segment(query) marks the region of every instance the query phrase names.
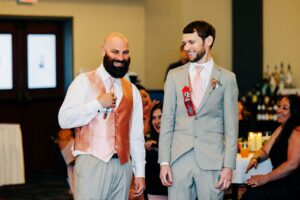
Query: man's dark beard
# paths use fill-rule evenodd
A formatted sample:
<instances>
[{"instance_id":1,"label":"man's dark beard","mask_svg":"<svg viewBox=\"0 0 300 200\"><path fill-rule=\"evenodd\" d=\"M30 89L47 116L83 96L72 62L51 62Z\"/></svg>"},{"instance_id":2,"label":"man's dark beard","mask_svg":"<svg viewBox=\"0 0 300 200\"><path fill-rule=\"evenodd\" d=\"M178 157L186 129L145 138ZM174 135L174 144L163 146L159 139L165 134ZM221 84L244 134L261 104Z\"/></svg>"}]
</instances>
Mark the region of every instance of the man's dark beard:
<instances>
[{"instance_id":1,"label":"man's dark beard","mask_svg":"<svg viewBox=\"0 0 300 200\"><path fill-rule=\"evenodd\" d=\"M197 62L203 58L203 57L206 53L205 49L203 52L197 53L196 57L192 60L189 61L191 62Z\"/></svg>"},{"instance_id":2,"label":"man's dark beard","mask_svg":"<svg viewBox=\"0 0 300 200\"><path fill-rule=\"evenodd\" d=\"M120 78L124 77L127 72L128 72L129 68L130 61L130 57L126 60L121 61L116 59L112 59L108 56L106 54L103 59L103 64L105 69L112 77L116 78ZM123 66L119 67L114 66L114 62L118 62L123 64Z\"/></svg>"}]
</instances>

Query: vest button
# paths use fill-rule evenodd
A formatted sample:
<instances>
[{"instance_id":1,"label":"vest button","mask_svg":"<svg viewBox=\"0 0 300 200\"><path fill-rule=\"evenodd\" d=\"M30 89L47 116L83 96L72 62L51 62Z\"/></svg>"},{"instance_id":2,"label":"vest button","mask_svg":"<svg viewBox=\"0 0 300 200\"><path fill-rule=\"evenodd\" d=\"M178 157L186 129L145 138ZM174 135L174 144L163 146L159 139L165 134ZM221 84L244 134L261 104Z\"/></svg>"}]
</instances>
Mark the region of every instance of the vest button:
<instances>
[{"instance_id":1,"label":"vest button","mask_svg":"<svg viewBox=\"0 0 300 200\"><path fill-rule=\"evenodd\" d=\"M198 118L199 117L195 116L195 120L198 120Z\"/></svg>"}]
</instances>

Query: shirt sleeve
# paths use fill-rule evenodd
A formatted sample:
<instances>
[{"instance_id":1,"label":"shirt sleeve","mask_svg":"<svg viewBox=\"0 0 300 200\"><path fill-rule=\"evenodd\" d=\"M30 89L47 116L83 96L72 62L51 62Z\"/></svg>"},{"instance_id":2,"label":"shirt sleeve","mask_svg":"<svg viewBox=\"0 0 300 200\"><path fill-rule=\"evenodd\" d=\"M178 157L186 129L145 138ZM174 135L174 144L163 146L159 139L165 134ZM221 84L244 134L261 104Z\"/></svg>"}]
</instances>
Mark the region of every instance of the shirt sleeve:
<instances>
[{"instance_id":1,"label":"shirt sleeve","mask_svg":"<svg viewBox=\"0 0 300 200\"><path fill-rule=\"evenodd\" d=\"M137 88L133 85L132 84L133 98L133 108L131 121L130 134L130 150L132 159L132 163L133 171L135 175L135 177L145 177L145 151L144 144L143 123L143 115L142 102L140 94Z\"/></svg>"},{"instance_id":2,"label":"shirt sleeve","mask_svg":"<svg viewBox=\"0 0 300 200\"><path fill-rule=\"evenodd\" d=\"M85 100L89 91L89 82L86 74L81 74L76 77L69 87L66 96L62 105L59 111L58 118L59 124L61 128L73 128L83 126L87 124L98 114L104 110L100 103L99 103L97 99L93 99L88 101Z\"/></svg>"}]
</instances>

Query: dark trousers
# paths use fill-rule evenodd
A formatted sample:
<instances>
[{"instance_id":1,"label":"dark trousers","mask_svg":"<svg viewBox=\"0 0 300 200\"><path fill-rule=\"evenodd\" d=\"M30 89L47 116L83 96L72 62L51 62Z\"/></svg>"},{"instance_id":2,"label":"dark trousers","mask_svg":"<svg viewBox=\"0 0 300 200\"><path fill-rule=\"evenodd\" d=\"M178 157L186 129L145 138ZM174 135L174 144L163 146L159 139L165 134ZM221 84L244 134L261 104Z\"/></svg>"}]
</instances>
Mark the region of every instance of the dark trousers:
<instances>
[{"instance_id":1,"label":"dark trousers","mask_svg":"<svg viewBox=\"0 0 300 200\"><path fill-rule=\"evenodd\" d=\"M260 186L256 188L251 188L249 187L242 197L242 200L289 200L296 200L296 198L292 191L291 192L292 185L290 188L287 184L283 184L279 182L271 182L261 186Z\"/></svg>"}]
</instances>

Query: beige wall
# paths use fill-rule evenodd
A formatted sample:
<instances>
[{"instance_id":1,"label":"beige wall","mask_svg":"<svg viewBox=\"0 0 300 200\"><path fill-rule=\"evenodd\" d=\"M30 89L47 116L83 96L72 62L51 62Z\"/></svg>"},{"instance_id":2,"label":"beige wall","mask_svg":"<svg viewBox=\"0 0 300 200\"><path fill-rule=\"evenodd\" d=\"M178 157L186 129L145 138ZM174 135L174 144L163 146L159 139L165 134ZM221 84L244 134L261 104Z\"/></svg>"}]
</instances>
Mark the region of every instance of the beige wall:
<instances>
[{"instance_id":1,"label":"beige wall","mask_svg":"<svg viewBox=\"0 0 300 200\"><path fill-rule=\"evenodd\" d=\"M161 89L163 86L163 81L168 64L177 60L178 58L179 47L181 43L182 31L185 25L192 21L201 19L206 20L213 24L215 26L217 33L217 38L213 48L213 55L216 62L228 69L232 69L231 43L231 0L213 0L209 1L201 0L167 0L163 1L159 0L150 0L146 2L146 64L146 87L153 89Z\"/></svg>"},{"instance_id":2,"label":"beige wall","mask_svg":"<svg viewBox=\"0 0 300 200\"><path fill-rule=\"evenodd\" d=\"M182 0L168 0L164 1L158 0L151 0L146 2L146 48L146 75L147 73L146 79L144 82L148 89L163 89L163 81L168 64L177 60L179 53L179 49L181 42L181 34L183 23Z\"/></svg>"},{"instance_id":3,"label":"beige wall","mask_svg":"<svg viewBox=\"0 0 300 200\"><path fill-rule=\"evenodd\" d=\"M36 5L17 5L15 0L0 0L0 15L13 15L36 16L71 16L74 20L73 30L74 36L74 72L75 76L79 71L85 71L96 68L102 61L100 49L103 39L108 32L118 31L128 36L132 59L131 70L138 72L139 76L143 79L145 78L145 69L144 71L145 62L145 8L143 0L117 0L113 1L99 0L86 0L82 1L76 0L40 0Z\"/></svg>"},{"instance_id":4,"label":"beige wall","mask_svg":"<svg viewBox=\"0 0 300 200\"><path fill-rule=\"evenodd\" d=\"M299 76L300 72L300 1L298 0L264 0L263 9L263 35L264 43L263 41L264 51L263 49L264 57L264 66L269 65L273 71L275 65L279 66L280 62L284 62L284 65L291 64L294 77L294 83L298 87L300 87L300 80Z\"/></svg>"},{"instance_id":5,"label":"beige wall","mask_svg":"<svg viewBox=\"0 0 300 200\"><path fill-rule=\"evenodd\" d=\"M93 69L101 62L100 47L104 36L111 31L120 31L129 37L132 61L131 71L136 71L145 86L150 89L162 89L165 71L169 63L177 60L179 47L181 42L181 33L184 26L193 20L202 19L209 21L216 27L217 33L216 42L213 48L213 55L217 63L232 70L232 47L231 0L213 0L209 1L201 0L118 0L111 1L107 0L40 0L38 4L31 6L17 5L14 0L0 0L0 15L56 16L70 16L74 18L74 73ZM300 0L264 0L263 18L264 58L264 67L268 64L273 67L282 61L286 64L290 63L295 76L300 73L300 44L300 19L299 15L300 5ZM294 79L295 84L300 88L300 79Z\"/></svg>"}]
</instances>

